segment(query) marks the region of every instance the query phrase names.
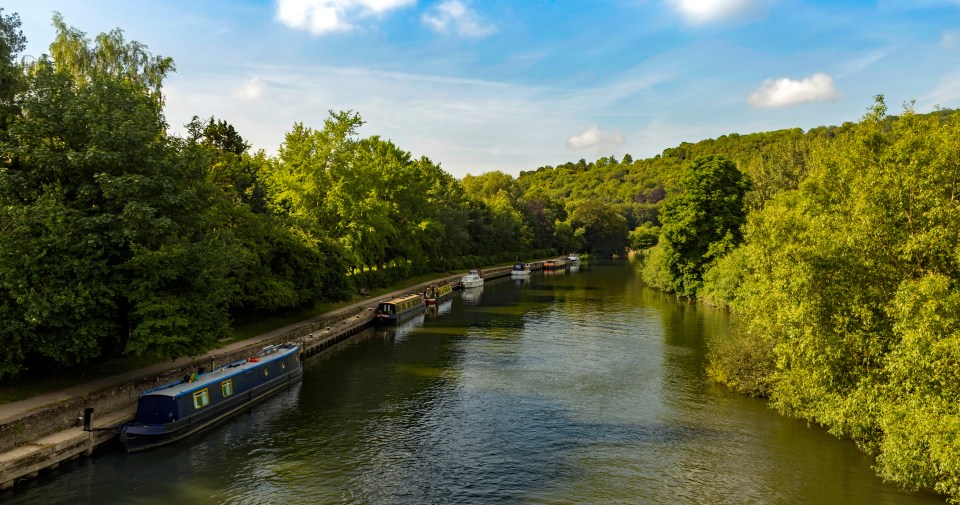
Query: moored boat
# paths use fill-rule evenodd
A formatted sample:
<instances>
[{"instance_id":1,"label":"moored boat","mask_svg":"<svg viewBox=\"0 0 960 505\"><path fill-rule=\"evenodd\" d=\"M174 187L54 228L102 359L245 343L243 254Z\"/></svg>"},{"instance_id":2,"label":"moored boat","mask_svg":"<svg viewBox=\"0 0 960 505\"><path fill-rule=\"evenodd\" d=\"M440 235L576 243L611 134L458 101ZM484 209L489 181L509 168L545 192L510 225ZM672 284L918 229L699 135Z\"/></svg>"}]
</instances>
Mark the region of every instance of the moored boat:
<instances>
[{"instance_id":1,"label":"moored boat","mask_svg":"<svg viewBox=\"0 0 960 505\"><path fill-rule=\"evenodd\" d=\"M420 294L409 294L379 303L375 313L376 318L378 323L396 323L407 316L424 310L424 302Z\"/></svg>"},{"instance_id":2,"label":"moored boat","mask_svg":"<svg viewBox=\"0 0 960 505\"><path fill-rule=\"evenodd\" d=\"M530 267L527 263L517 262L513 267L511 271L511 278L527 277L531 275Z\"/></svg>"},{"instance_id":3,"label":"moored boat","mask_svg":"<svg viewBox=\"0 0 960 505\"><path fill-rule=\"evenodd\" d=\"M460 283L461 288L466 289L480 287L484 285L484 280L479 270L470 270L470 272L462 277Z\"/></svg>"},{"instance_id":4,"label":"moored boat","mask_svg":"<svg viewBox=\"0 0 960 505\"><path fill-rule=\"evenodd\" d=\"M578 265L581 261L578 255L574 254L570 254L567 258L567 262L571 265Z\"/></svg>"},{"instance_id":5,"label":"moored boat","mask_svg":"<svg viewBox=\"0 0 960 505\"><path fill-rule=\"evenodd\" d=\"M424 300L427 305L436 305L446 298L452 297L453 293L453 287L449 282L444 284L431 286L424 291Z\"/></svg>"},{"instance_id":6,"label":"moored boat","mask_svg":"<svg viewBox=\"0 0 960 505\"><path fill-rule=\"evenodd\" d=\"M566 259L552 259L544 261L543 266L543 270L557 270L562 269L566 267Z\"/></svg>"},{"instance_id":7,"label":"moored boat","mask_svg":"<svg viewBox=\"0 0 960 505\"><path fill-rule=\"evenodd\" d=\"M182 439L248 407L255 402L272 394L302 376L302 359L300 346L289 343L266 347L255 356L226 365L213 371L185 376L183 380L164 385L144 392L139 397L135 419L121 428L120 439L129 453L166 444Z\"/></svg>"}]
</instances>

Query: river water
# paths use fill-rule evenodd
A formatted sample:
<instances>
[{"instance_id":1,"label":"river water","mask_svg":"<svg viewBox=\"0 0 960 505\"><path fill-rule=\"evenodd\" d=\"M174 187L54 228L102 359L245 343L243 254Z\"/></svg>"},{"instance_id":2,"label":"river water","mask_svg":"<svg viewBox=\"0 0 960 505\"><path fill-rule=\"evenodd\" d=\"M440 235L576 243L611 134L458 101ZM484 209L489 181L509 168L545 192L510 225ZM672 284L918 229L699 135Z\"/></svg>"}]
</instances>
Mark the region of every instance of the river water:
<instances>
[{"instance_id":1,"label":"river water","mask_svg":"<svg viewBox=\"0 0 960 505\"><path fill-rule=\"evenodd\" d=\"M221 425L175 445L132 455L110 447L0 495L2 503L73 504L459 504L516 503L549 504L681 503L901 504L944 503L936 495L904 492L873 475L870 458L821 429L777 415L761 401L734 394L707 381L704 371L707 338L727 332L727 314L683 303L644 287L629 263L602 263L555 275L534 274L530 281L497 280L458 295L438 308L394 328L366 331L325 355L308 360L302 382Z\"/></svg>"}]
</instances>

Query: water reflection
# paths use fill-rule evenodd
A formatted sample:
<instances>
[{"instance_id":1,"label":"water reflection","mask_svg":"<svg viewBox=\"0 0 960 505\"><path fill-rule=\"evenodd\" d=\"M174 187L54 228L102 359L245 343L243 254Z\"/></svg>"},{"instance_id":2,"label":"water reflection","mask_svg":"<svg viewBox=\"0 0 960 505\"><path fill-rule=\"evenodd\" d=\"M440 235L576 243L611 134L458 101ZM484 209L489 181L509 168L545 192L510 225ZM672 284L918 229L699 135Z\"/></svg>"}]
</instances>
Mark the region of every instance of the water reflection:
<instances>
[{"instance_id":1,"label":"water reflection","mask_svg":"<svg viewBox=\"0 0 960 505\"><path fill-rule=\"evenodd\" d=\"M420 312L403 318L395 324L383 324L377 325L374 329L375 334L384 340L398 343L403 341L411 332L423 325L427 316L426 312L438 310L434 307L428 307L424 312Z\"/></svg>"},{"instance_id":2,"label":"water reflection","mask_svg":"<svg viewBox=\"0 0 960 505\"><path fill-rule=\"evenodd\" d=\"M452 310L453 304L452 298L442 301L438 304L427 306L426 311L426 318L432 319L436 318L448 313Z\"/></svg>"},{"instance_id":3,"label":"water reflection","mask_svg":"<svg viewBox=\"0 0 960 505\"><path fill-rule=\"evenodd\" d=\"M467 288L462 290L460 298L465 302L472 304L476 304L479 303L482 294L485 286L478 286L480 287Z\"/></svg>"}]
</instances>

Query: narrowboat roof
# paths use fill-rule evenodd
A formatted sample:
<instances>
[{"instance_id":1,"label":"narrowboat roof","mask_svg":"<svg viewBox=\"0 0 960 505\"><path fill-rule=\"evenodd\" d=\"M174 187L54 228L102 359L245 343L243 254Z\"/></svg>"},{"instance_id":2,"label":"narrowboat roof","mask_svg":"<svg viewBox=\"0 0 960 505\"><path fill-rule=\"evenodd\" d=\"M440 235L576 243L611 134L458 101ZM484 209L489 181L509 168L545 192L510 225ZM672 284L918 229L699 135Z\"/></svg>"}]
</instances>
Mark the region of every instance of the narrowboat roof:
<instances>
[{"instance_id":1,"label":"narrowboat roof","mask_svg":"<svg viewBox=\"0 0 960 505\"><path fill-rule=\"evenodd\" d=\"M380 303L397 303L401 302L406 301L413 298L420 298L420 294L410 294L391 299L387 301Z\"/></svg>"},{"instance_id":2,"label":"narrowboat roof","mask_svg":"<svg viewBox=\"0 0 960 505\"><path fill-rule=\"evenodd\" d=\"M257 356L234 362L211 371L199 374L197 380L192 382L176 381L144 392L140 396L147 395L176 397L188 393L202 389L210 385L260 366L265 363L281 359L291 354L299 352L299 346L292 344L281 344L283 345L265 347Z\"/></svg>"}]
</instances>

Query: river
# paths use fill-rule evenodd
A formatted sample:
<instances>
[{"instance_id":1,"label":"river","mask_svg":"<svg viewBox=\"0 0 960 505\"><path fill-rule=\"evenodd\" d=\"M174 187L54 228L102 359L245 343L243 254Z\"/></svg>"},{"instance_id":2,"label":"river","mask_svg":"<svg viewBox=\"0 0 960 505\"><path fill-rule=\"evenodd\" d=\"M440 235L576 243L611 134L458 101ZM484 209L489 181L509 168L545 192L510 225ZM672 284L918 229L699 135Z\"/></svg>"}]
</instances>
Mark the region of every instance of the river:
<instances>
[{"instance_id":1,"label":"river","mask_svg":"<svg viewBox=\"0 0 960 505\"><path fill-rule=\"evenodd\" d=\"M726 313L684 303L644 287L630 264L610 261L555 275L534 274L529 281L497 280L458 295L438 308L392 329L368 330L320 357L308 359L302 382L216 427L175 445L129 455L112 446L2 494L0 501L11 504L425 504L528 503L532 504L757 503L826 504L943 504L943 499L931 494L906 492L881 481L871 469L872 461L848 441L838 440L816 426L780 416L758 400L735 394L709 382L704 372L707 339L728 330Z\"/></svg>"}]
</instances>

